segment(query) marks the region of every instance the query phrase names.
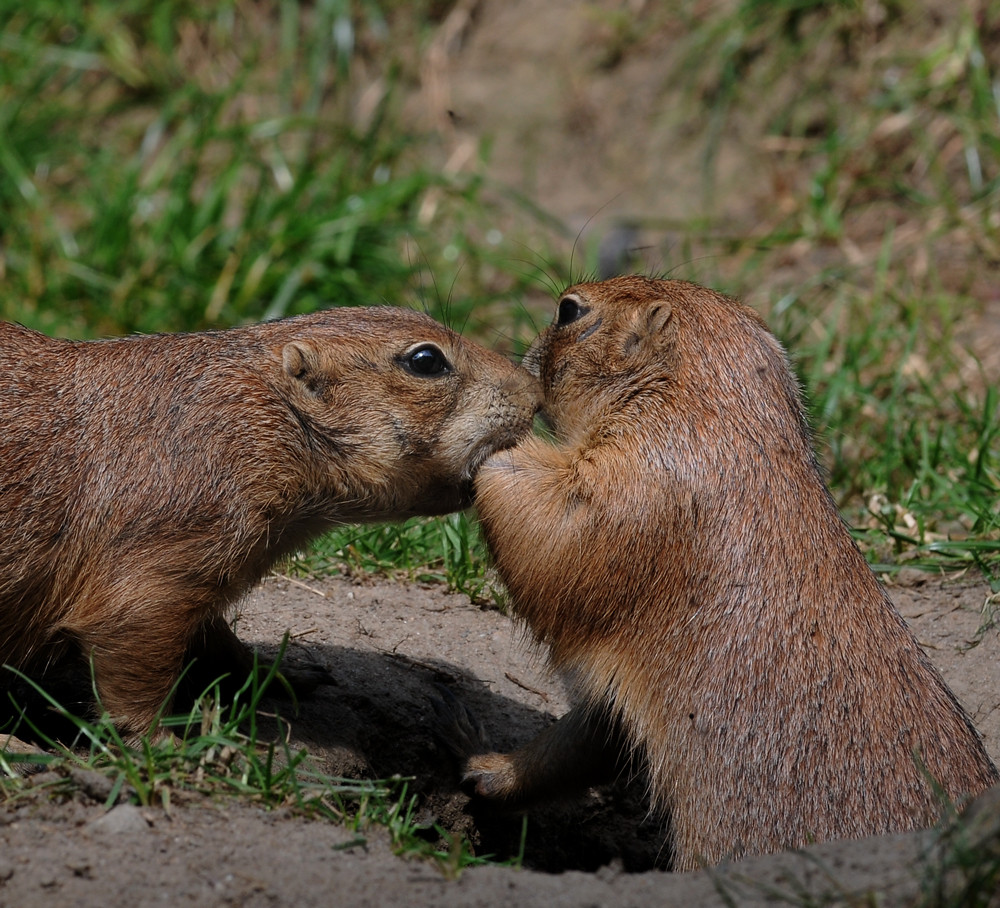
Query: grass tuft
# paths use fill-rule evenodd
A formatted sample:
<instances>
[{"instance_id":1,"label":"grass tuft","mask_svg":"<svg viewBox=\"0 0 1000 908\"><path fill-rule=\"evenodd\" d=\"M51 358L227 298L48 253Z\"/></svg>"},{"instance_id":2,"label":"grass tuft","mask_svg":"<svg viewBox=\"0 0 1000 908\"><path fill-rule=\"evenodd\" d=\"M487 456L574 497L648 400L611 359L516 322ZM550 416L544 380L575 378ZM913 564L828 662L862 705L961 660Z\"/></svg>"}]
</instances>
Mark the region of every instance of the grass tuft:
<instances>
[{"instance_id":1,"label":"grass tuft","mask_svg":"<svg viewBox=\"0 0 1000 908\"><path fill-rule=\"evenodd\" d=\"M444 583L450 590L467 594L474 601L489 602L492 596L488 567L488 554L473 517L466 511L435 519L415 518L400 524L382 524L363 527L350 526L336 529L312 545L308 551L291 560L290 569L316 574L339 570L354 575L380 574L398 577L407 581Z\"/></svg>"}]
</instances>

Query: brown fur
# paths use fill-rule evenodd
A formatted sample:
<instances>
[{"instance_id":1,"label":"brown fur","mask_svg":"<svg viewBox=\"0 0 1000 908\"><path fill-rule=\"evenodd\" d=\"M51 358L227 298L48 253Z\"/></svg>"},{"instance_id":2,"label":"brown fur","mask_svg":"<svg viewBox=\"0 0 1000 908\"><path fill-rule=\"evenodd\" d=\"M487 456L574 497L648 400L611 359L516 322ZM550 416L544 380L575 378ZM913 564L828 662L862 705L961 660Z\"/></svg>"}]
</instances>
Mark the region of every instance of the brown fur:
<instances>
[{"instance_id":1,"label":"brown fur","mask_svg":"<svg viewBox=\"0 0 1000 908\"><path fill-rule=\"evenodd\" d=\"M605 778L629 751L646 762L654 806L668 812L675 869L841 837L859 837L930 825L942 807L931 779L956 803L999 780L974 727L890 602L836 511L815 461L798 389L780 346L755 312L695 284L629 277L572 287L564 296L558 320L537 339L525 361L541 380L554 444L533 437L489 459L476 477L476 500L483 528L516 613L550 649L552 663L570 678L582 704L517 753L473 755L466 765L466 780L478 794L514 806Z\"/></svg>"},{"instance_id":2,"label":"brown fur","mask_svg":"<svg viewBox=\"0 0 1000 908\"><path fill-rule=\"evenodd\" d=\"M535 379L512 364L412 310L382 308L339 309L227 331L80 342L53 339L13 324L0 325L0 662L43 677L77 653L92 661L100 702L127 736L147 731L177 679L189 649L219 673L251 662L223 615L274 563L332 524L445 513L468 505L472 473L484 458L528 433L539 398ZM424 344L443 354L448 367L429 375L413 370L407 355Z\"/></svg>"}]
</instances>

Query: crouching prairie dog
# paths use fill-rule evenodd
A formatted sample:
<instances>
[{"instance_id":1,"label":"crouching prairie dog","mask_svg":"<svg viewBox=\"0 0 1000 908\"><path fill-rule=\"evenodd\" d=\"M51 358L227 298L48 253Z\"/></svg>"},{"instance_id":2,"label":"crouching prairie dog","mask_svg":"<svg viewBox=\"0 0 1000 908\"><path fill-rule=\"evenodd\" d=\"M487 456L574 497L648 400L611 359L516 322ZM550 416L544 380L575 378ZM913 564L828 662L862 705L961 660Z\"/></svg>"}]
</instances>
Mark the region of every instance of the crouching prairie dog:
<instances>
[{"instance_id":1,"label":"crouching prairie dog","mask_svg":"<svg viewBox=\"0 0 1000 908\"><path fill-rule=\"evenodd\" d=\"M338 309L225 331L78 342L53 339L15 324L0 325L0 662L42 677L74 657L92 665L100 703L130 740L147 731L164 705L189 655L199 655L213 675L248 668L253 659L225 621L225 610L251 588L273 564L332 524L447 513L470 503L472 476L482 460L528 433L539 402L537 380L499 355L461 337L419 312L390 307Z\"/></svg>"},{"instance_id":2,"label":"crouching prairie dog","mask_svg":"<svg viewBox=\"0 0 1000 908\"><path fill-rule=\"evenodd\" d=\"M552 664L569 678L580 704L526 746L511 754L486 753L469 716L453 709L453 734L465 755L465 784L481 797L514 807L606 779L631 754L647 766L652 803L669 816L672 867L680 870L829 839L867 836L931 825L939 816L941 797L960 803L999 780L976 730L893 606L842 522L817 467L798 389L782 348L753 310L690 283L626 277L571 287L559 301L556 319L531 347L524 362L539 376L555 444L532 436L486 461L476 478L476 503L485 536L517 615L549 650Z\"/></svg>"}]
</instances>

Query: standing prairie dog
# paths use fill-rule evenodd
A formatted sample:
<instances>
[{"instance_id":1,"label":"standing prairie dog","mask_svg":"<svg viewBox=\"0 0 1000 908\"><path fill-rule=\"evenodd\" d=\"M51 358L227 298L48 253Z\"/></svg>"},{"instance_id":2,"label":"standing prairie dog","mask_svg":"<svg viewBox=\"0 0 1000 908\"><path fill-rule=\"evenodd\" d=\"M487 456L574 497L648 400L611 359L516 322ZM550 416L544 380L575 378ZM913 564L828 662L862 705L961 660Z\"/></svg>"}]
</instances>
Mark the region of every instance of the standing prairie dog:
<instances>
[{"instance_id":1,"label":"standing prairie dog","mask_svg":"<svg viewBox=\"0 0 1000 908\"><path fill-rule=\"evenodd\" d=\"M580 704L526 746L511 754L484 753L469 715L451 707L456 749L466 752L465 782L477 795L514 807L606 779L632 753L647 765L652 804L669 815L673 868L681 870L834 838L859 837L932 825L940 813L935 785L957 803L999 781L974 727L892 605L840 518L815 461L799 391L780 345L753 311L728 298L689 283L626 277L571 287L559 301L557 318L528 351L525 363L542 380L544 415L555 433L555 444L532 436L487 460L476 477L476 502L483 530L516 614L549 649L552 664L569 678Z\"/></svg>"},{"instance_id":2,"label":"standing prairie dog","mask_svg":"<svg viewBox=\"0 0 1000 908\"><path fill-rule=\"evenodd\" d=\"M149 730L191 654L206 662L211 677L250 667L253 659L225 622L225 610L259 581L272 565L333 524L447 513L470 503L471 477L482 460L528 433L539 401L536 379L511 363L412 310L380 307L338 309L226 331L81 342L56 340L14 324L0 323L0 660L39 678L73 660L92 665L100 702L129 740Z\"/></svg>"}]
</instances>

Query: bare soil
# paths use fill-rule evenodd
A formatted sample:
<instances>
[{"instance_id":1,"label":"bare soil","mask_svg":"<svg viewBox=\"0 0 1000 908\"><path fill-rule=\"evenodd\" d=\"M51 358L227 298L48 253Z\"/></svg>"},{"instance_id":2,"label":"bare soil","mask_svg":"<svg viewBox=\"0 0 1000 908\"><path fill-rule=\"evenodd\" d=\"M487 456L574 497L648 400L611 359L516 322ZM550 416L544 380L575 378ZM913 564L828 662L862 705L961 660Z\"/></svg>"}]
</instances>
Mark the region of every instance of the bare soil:
<instances>
[{"instance_id":1,"label":"bare soil","mask_svg":"<svg viewBox=\"0 0 1000 908\"><path fill-rule=\"evenodd\" d=\"M394 856L385 833L369 829L362 840L342 827L280 811L267 812L228 800L193 799L168 811L122 804L105 810L106 789L82 779L81 792L69 804L29 798L0 807L0 905L72 904L325 905L411 904L484 905L710 905L763 903L775 892L844 898L874 888L888 905L913 903L934 860L931 833L827 844L796 854L748 860L731 867L689 874L664 873L663 830L647 813L641 778L530 815L522 870L492 867L468 869L455 881L429 863ZM333 578L306 582L281 577L268 580L244 606L237 629L265 655L273 654L286 629L292 636L287 661L321 663L335 681L301 703L297 717L286 700L266 702L288 722L292 747L307 747L314 765L327 773L362 778L412 777L411 790L420 796L421 821L470 836L479 851L504 859L516 854L521 840L522 820L475 811L457 786L457 768L434 734L431 702L443 684L475 709L495 743L505 748L525 740L568 708L565 690L508 616L439 587ZM983 623L989 588L974 579L942 579L913 572L889 592L983 733L994 760L1000 755L1000 631Z\"/></svg>"}]
</instances>

